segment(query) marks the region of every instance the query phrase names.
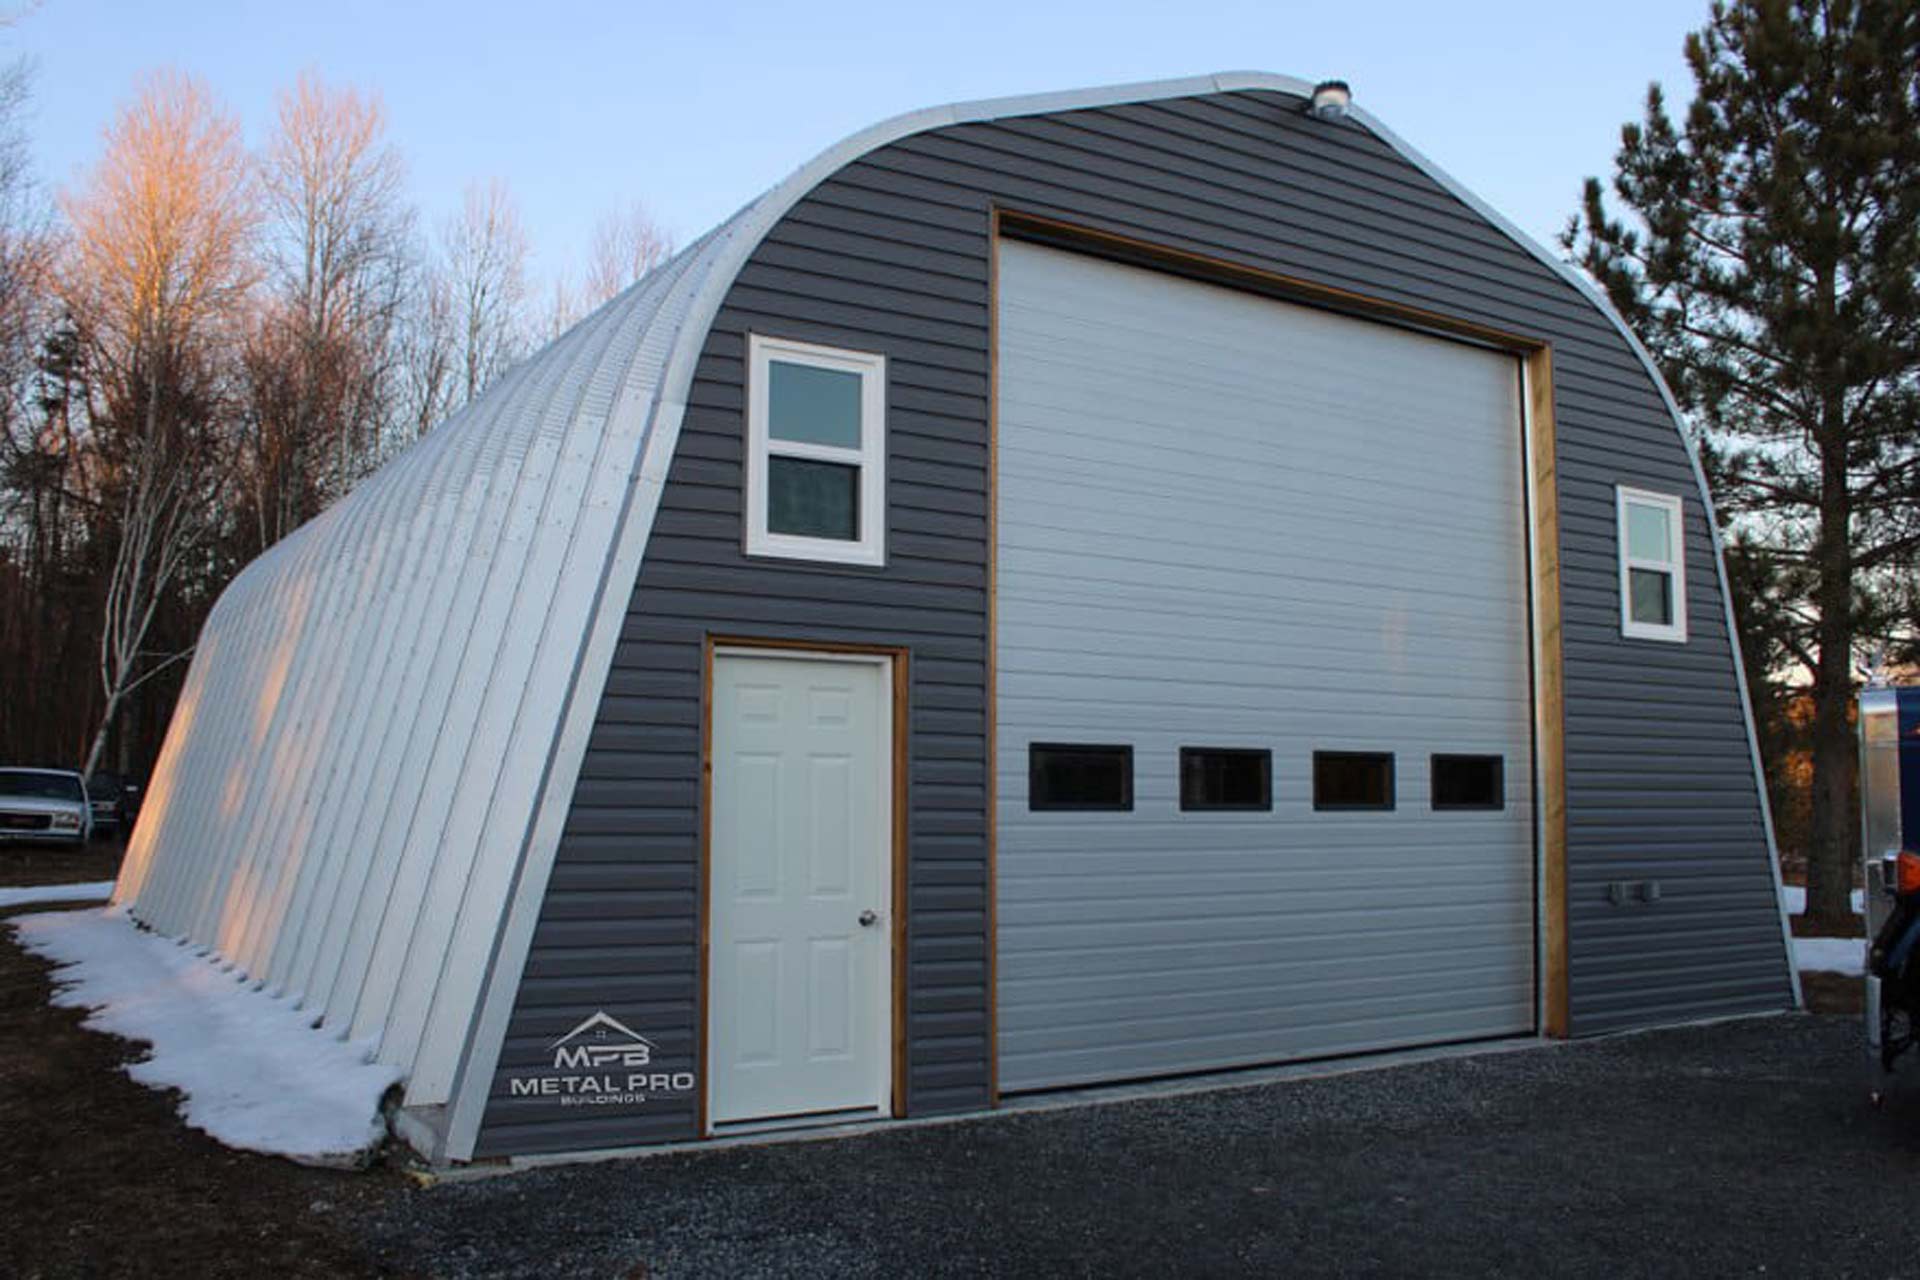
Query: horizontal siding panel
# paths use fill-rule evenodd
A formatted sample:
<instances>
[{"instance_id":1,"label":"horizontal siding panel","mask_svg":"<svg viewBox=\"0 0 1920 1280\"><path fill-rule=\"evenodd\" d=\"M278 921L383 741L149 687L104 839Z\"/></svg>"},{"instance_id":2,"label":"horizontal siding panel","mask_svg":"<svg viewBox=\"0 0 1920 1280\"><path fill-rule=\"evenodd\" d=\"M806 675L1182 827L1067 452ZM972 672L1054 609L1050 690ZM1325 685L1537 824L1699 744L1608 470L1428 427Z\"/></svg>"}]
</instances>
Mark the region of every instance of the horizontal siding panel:
<instances>
[{"instance_id":1,"label":"horizontal siding panel","mask_svg":"<svg viewBox=\"0 0 1920 1280\"><path fill-rule=\"evenodd\" d=\"M921 966L915 965L913 991L908 1008L916 1017L936 1019L948 1016L978 1017L985 1024L986 985L984 964L976 962L972 967L978 972L971 982L951 980L937 981L921 973Z\"/></svg>"},{"instance_id":2,"label":"horizontal siding panel","mask_svg":"<svg viewBox=\"0 0 1920 1280\"><path fill-rule=\"evenodd\" d=\"M692 957L680 945L670 943L654 946L641 944L592 947L547 948L530 955L526 969L527 979L644 973L663 976L663 989L673 998L691 998L690 986L693 970ZM680 976L673 981L665 981L674 975Z\"/></svg>"},{"instance_id":3,"label":"horizontal siding panel","mask_svg":"<svg viewBox=\"0 0 1920 1280\"><path fill-rule=\"evenodd\" d=\"M979 193L949 182L923 181L902 188L891 183L884 194L876 193L869 184L873 173L882 172L870 157L854 161L818 187L801 203L800 209L845 208L859 211L885 220L889 227L880 234L892 237L924 235L929 228L972 237L984 249L987 228L982 213L985 204Z\"/></svg>"},{"instance_id":4,"label":"horizontal siding panel","mask_svg":"<svg viewBox=\"0 0 1920 1280\"><path fill-rule=\"evenodd\" d=\"M914 610L916 626L924 630L949 630L964 635L979 628L979 616L951 608L956 587L978 595L984 588L984 567L978 564L956 565L946 561L922 559L897 563L882 576L868 572L821 573L815 578L828 598L816 602L825 609L868 605ZM671 606L679 593L702 593L727 602L726 607L746 610L737 616L757 616L781 606L771 605L756 587L759 568L751 564L705 569L695 562L663 559L658 564L653 599L658 606Z\"/></svg>"},{"instance_id":5,"label":"horizontal siding panel","mask_svg":"<svg viewBox=\"0 0 1920 1280\"><path fill-rule=\"evenodd\" d=\"M594 862L570 862L564 866L557 866L550 877L549 892L558 895L596 895L605 893L678 891L692 893L694 886L691 869L683 865L662 865L641 861L610 865Z\"/></svg>"},{"instance_id":6,"label":"horizontal siding panel","mask_svg":"<svg viewBox=\"0 0 1920 1280\"><path fill-rule=\"evenodd\" d=\"M622 946L646 946L690 943L697 933L689 902L675 903L670 914L654 918L617 919L611 916L576 918L544 914L536 929L533 945L535 949Z\"/></svg>"},{"instance_id":7,"label":"horizontal siding panel","mask_svg":"<svg viewBox=\"0 0 1920 1280\"><path fill-rule=\"evenodd\" d=\"M791 212L768 237L768 245L792 245L831 258L836 255L917 268L929 268L964 277L986 279L985 238L970 215L966 231L897 219L889 220L858 206L837 203L824 187L816 190L815 196Z\"/></svg>"},{"instance_id":8,"label":"horizontal siding panel","mask_svg":"<svg viewBox=\"0 0 1920 1280\"><path fill-rule=\"evenodd\" d=\"M803 308L810 323L806 333L815 340L830 340L836 345L867 349L885 345L886 336L897 330L926 343L961 348L971 347L978 334L978 323L965 318L934 317L917 314L910 304L897 302L885 307L813 298L802 288L776 290L772 288L747 289L738 287L729 295L730 305L744 314L736 318L744 321L750 315L769 316ZM782 335L799 332L793 326L787 326Z\"/></svg>"},{"instance_id":9,"label":"horizontal siding panel","mask_svg":"<svg viewBox=\"0 0 1920 1280\"><path fill-rule=\"evenodd\" d=\"M904 245L885 240L858 241L844 236L795 235L791 231L768 237L756 254L756 262L763 267L832 278L947 301L971 292L984 307L988 294L988 273L975 245L963 253L947 253L920 245ZM825 247L815 242L825 239Z\"/></svg>"}]
</instances>

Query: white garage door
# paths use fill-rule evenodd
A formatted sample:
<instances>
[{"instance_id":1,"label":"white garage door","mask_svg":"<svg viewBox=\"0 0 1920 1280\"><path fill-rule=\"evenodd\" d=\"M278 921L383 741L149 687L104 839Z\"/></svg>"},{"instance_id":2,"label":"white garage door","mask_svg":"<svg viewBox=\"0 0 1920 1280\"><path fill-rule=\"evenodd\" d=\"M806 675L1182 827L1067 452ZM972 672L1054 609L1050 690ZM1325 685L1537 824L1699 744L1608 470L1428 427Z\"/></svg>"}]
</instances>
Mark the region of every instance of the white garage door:
<instances>
[{"instance_id":1,"label":"white garage door","mask_svg":"<svg viewBox=\"0 0 1920 1280\"><path fill-rule=\"evenodd\" d=\"M1073 254L1008 241L1000 256L997 640L999 1027L1002 1088L1032 1089L1527 1032L1534 1026L1534 861L1523 458L1517 361L1509 355Z\"/></svg>"}]
</instances>

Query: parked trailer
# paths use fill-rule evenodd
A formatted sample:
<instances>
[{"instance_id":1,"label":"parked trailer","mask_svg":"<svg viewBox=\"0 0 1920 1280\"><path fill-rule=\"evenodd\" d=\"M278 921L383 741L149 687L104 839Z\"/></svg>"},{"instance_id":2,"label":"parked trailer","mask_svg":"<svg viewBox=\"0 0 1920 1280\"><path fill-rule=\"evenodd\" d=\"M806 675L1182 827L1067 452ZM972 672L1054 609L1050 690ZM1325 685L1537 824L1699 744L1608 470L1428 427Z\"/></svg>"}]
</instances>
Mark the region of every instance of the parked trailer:
<instances>
[{"instance_id":1,"label":"parked trailer","mask_svg":"<svg viewBox=\"0 0 1920 1280\"><path fill-rule=\"evenodd\" d=\"M1866 983L1866 1025L1874 1101L1882 1100L1894 1065L1913 1044L1916 1003L1920 1001L1920 924L1920 687L1897 688L1877 683L1861 692L1859 710L1864 909L1869 950Z\"/></svg>"}]
</instances>

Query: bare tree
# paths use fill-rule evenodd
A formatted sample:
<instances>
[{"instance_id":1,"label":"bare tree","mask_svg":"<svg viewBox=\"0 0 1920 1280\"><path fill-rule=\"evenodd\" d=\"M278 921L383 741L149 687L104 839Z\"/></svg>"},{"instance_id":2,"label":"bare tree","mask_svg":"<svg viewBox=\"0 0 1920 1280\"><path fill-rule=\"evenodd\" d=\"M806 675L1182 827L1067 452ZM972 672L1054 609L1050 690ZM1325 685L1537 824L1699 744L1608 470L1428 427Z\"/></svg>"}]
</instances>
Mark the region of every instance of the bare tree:
<instances>
[{"instance_id":1,"label":"bare tree","mask_svg":"<svg viewBox=\"0 0 1920 1280\"><path fill-rule=\"evenodd\" d=\"M527 265L528 246L515 203L504 180L468 186L460 213L449 220L443 231L443 265L457 336L457 396L462 401L470 400L522 352L526 339Z\"/></svg>"},{"instance_id":2,"label":"bare tree","mask_svg":"<svg viewBox=\"0 0 1920 1280\"><path fill-rule=\"evenodd\" d=\"M396 372L397 323L407 287L410 212L402 200L403 167L397 152L384 141L385 117L380 101L351 90L329 90L315 75L305 74L280 98L277 130L261 161L261 176L270 231L271 294L256 313L246 358L251 424L250 488L259 549L270 545L345 491L376 462Z\"/></svg>"},{"instance_id":3,"label":"bare tree","mask_svg":"<svg viewBox=\"0 0 1920 1280\"><path fill-rule=\"evenodd\" d=\"M398 444L417 438L482 389L532 341L554 337L652 268L671 247L638 204L608 215L595 227L585 271L531 289L528 240L506 184L477 183L434 236L423 235L404 193L404 174L378 99L304 75L284 93L261 152L248 156L236 122L194 78L166 72L142 80L104 135L98 164L59 203L64 229L34 197L18 112L30 83L26 64L0 65L0 755L44 756L83 749L87 768L102 766L110 746L122 768L140 768L205 611L237 566L342 495Z\"/></svg>"},{"instance_id":4,"label":"bare tree","mask_svg":"<svg viewBox=\"0 0 1920 1280\"><path fill-rule=\"evenodd\" d=\"M643 204L636 202L605 214L594 226L582 283L576 288L569 272L552 281L551 293L540 327L540 337L550 342L637 281L672 254L672 239L660 230Z\"/></svg>"},{"instance_id":5,"label":"bare tree","mask_svg":"<svg viewBox=\"0 0 1920 1280\"><path fill-rule=\"evenodd\" d=\"M189 553L212 534L214 470L224 451L219 416L235 317L243 313L257 275L254 248L257 208L251 168L236 122L198 81L176 72L149 76L106 131L104 154L83 187L61 199L73 233L60 287L85 339L100 403L89 413L94 452L101 468L99 515L115 524L101 533L112 549L97 673L106 702L85 761L92 771L128 693L183 654L162 655L157 668L145 646L155 618Z\"/></svg>"},{"instance_id":6,"label":"bare tree","mask_svg":"<svg viewBox=\"0 0 1920 1280\"><path fill-rule=\"evenodd\" d=\"M69 407L78 378L70 326L64 324L51 294L51 266L55 240L42 193L32 179L22 121L32 84L31 65L21 59L0 67L0 758L36 758L72 744L56 735L57 718L72 713L67 692L86 665L73 659L73 649L85 647L74 576L66 572L67 552L80 522L67 485L78 455Z\"/></svg>"},{"instance_id":7,"label":"bare tree","mask_svg":"<svg viewBox=\"0 0 1920 1280\"><path fill-rule=\"evenodd\" d=\"M153 358L204 344L229 323L258 277L251 253L258 208L237 120L219 107L201 81L178 73L159 73L143 79L136 95L105 131L105 153L81 190L63 194L60 202L72 229L72 251L62 282L69 304L87 319L89 332L110 373L123 378Z\"/></svg>"},{"instance_id":8,"label":"bare tree","mask_svg":"<svg viewBox=\"0 0 1920 1280\"><path fill-rule=\"evenodd\" d=\"M27 138L19 123L25 110L31 86L31 67L22 59L0 68L0 349L6 353L5 375L19 375L29 363L20 357L33 347L47 319L45 304L53 239L40 192L30 177Z\"/></svg>"},{"instance_id":9,"label":"bare tree","mask_svg":"<svg viewBox=\"0 0 1920 1280\"><path fill-rule=\"evenodd\" d=\"M408 439L423 435L453 410L456 391L456 371L459 336L452 282L441 263L430 263L416 273L400 324L399 341L402 380L396 417L403 436Z\"/></svg>"},{"instance_id":10,"label":"bare tree","mask_svg":"<svg viewBox=\"0 0 1920 1280\"><path fill-rule=\"evenodd\" d=\"M659 228L642 202L636 201L601 218L593 231L580 306L582 312L593 310L623 291L672 254L672 238Z\"/></svg>"},{"instance_id":11,"label":"bare tree","mask_svg":"<svg viewBox=\"0 0 1920 1280\"><path fill-rule=\"evenodd\" d=\"M54 239L39 192L30 177L27 138L20 125L31 85L31 67L23 59L0 68L0 394L0 416L6 429L0 434L7 467L33 465L23 455L37 452L41 442L32 408L37 356L42 337L55 325L49 289ZM12 485L0 493L0 503L20 495Z\"/></svg>"},{"instance_id":12,"label":"bare tree","mask_svg":"<svg viewBox=\"0 0 1920 1280\"><path fill-rule=\"evenodd\" d=\"M217 459L190 456L195 447L153 436L132 440L119 511L119 545L108 580L98 650L98 668L105 705L81 770L89 778L98 765L117 717L128 698L142 685L191 653L190 649L155 655L145 649L157 612L172 591L191 556L200 550L211 527L221 489Z\"/></svg>"},{"instance_id":13,"label":"bare tree","mask_svg":"<svg viewBox=\"0 0 1920 1280\"><path fill-rule=\"evenodd\" d=\"M545 316L540 328L543 341L553 341L577 324L585 315L581 293L573 286L569 277L564 274L553 281Z\"/></svg>"}]
</instances>

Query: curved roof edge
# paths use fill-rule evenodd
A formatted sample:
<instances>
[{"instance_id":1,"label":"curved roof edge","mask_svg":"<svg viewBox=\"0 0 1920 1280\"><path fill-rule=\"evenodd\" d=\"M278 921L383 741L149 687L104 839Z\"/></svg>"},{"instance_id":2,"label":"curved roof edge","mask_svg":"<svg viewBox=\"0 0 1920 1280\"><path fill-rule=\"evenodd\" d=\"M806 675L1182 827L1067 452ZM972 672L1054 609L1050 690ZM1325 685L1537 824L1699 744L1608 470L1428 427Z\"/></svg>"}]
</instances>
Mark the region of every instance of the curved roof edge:
<instances>
[{"instance_id":1,"label":"curved roof edge","mask_svg":"<svg viewBox=\"0 0 1920 1280\"><path fill-rule=\"evenodd\" d=\"M618 585L632 583L652 524L705 338L738 274L776 223L826 178L865 155L914 134L959 124L1221 93L1259 91L1306 97L1314 86L1304 79L1257 71L1229 71L1216 74L959 102L904 113L863 129L822 151L742 209L692 250L686 278L700 282L681 315L655 392L653 417L620 527L546 774L545 790L518 867L512 898L488 970L482 1004L452 1089L443 1154L459 1160L472 1155L491 1079L568 805L628 595ZM1732 660L1776 885L1779 879L1777 850L1711 494L1679 407L1648 351L1597 287L1357 104L1347 115L1577 290L1623 337L1657 388L1689 460L1710 529ZM1782 940L1790 938L1784 910L1781 915ZM1796 1001L1801 1000L1797 973L1792 976Z\"/></svg>"}]
</instances>

